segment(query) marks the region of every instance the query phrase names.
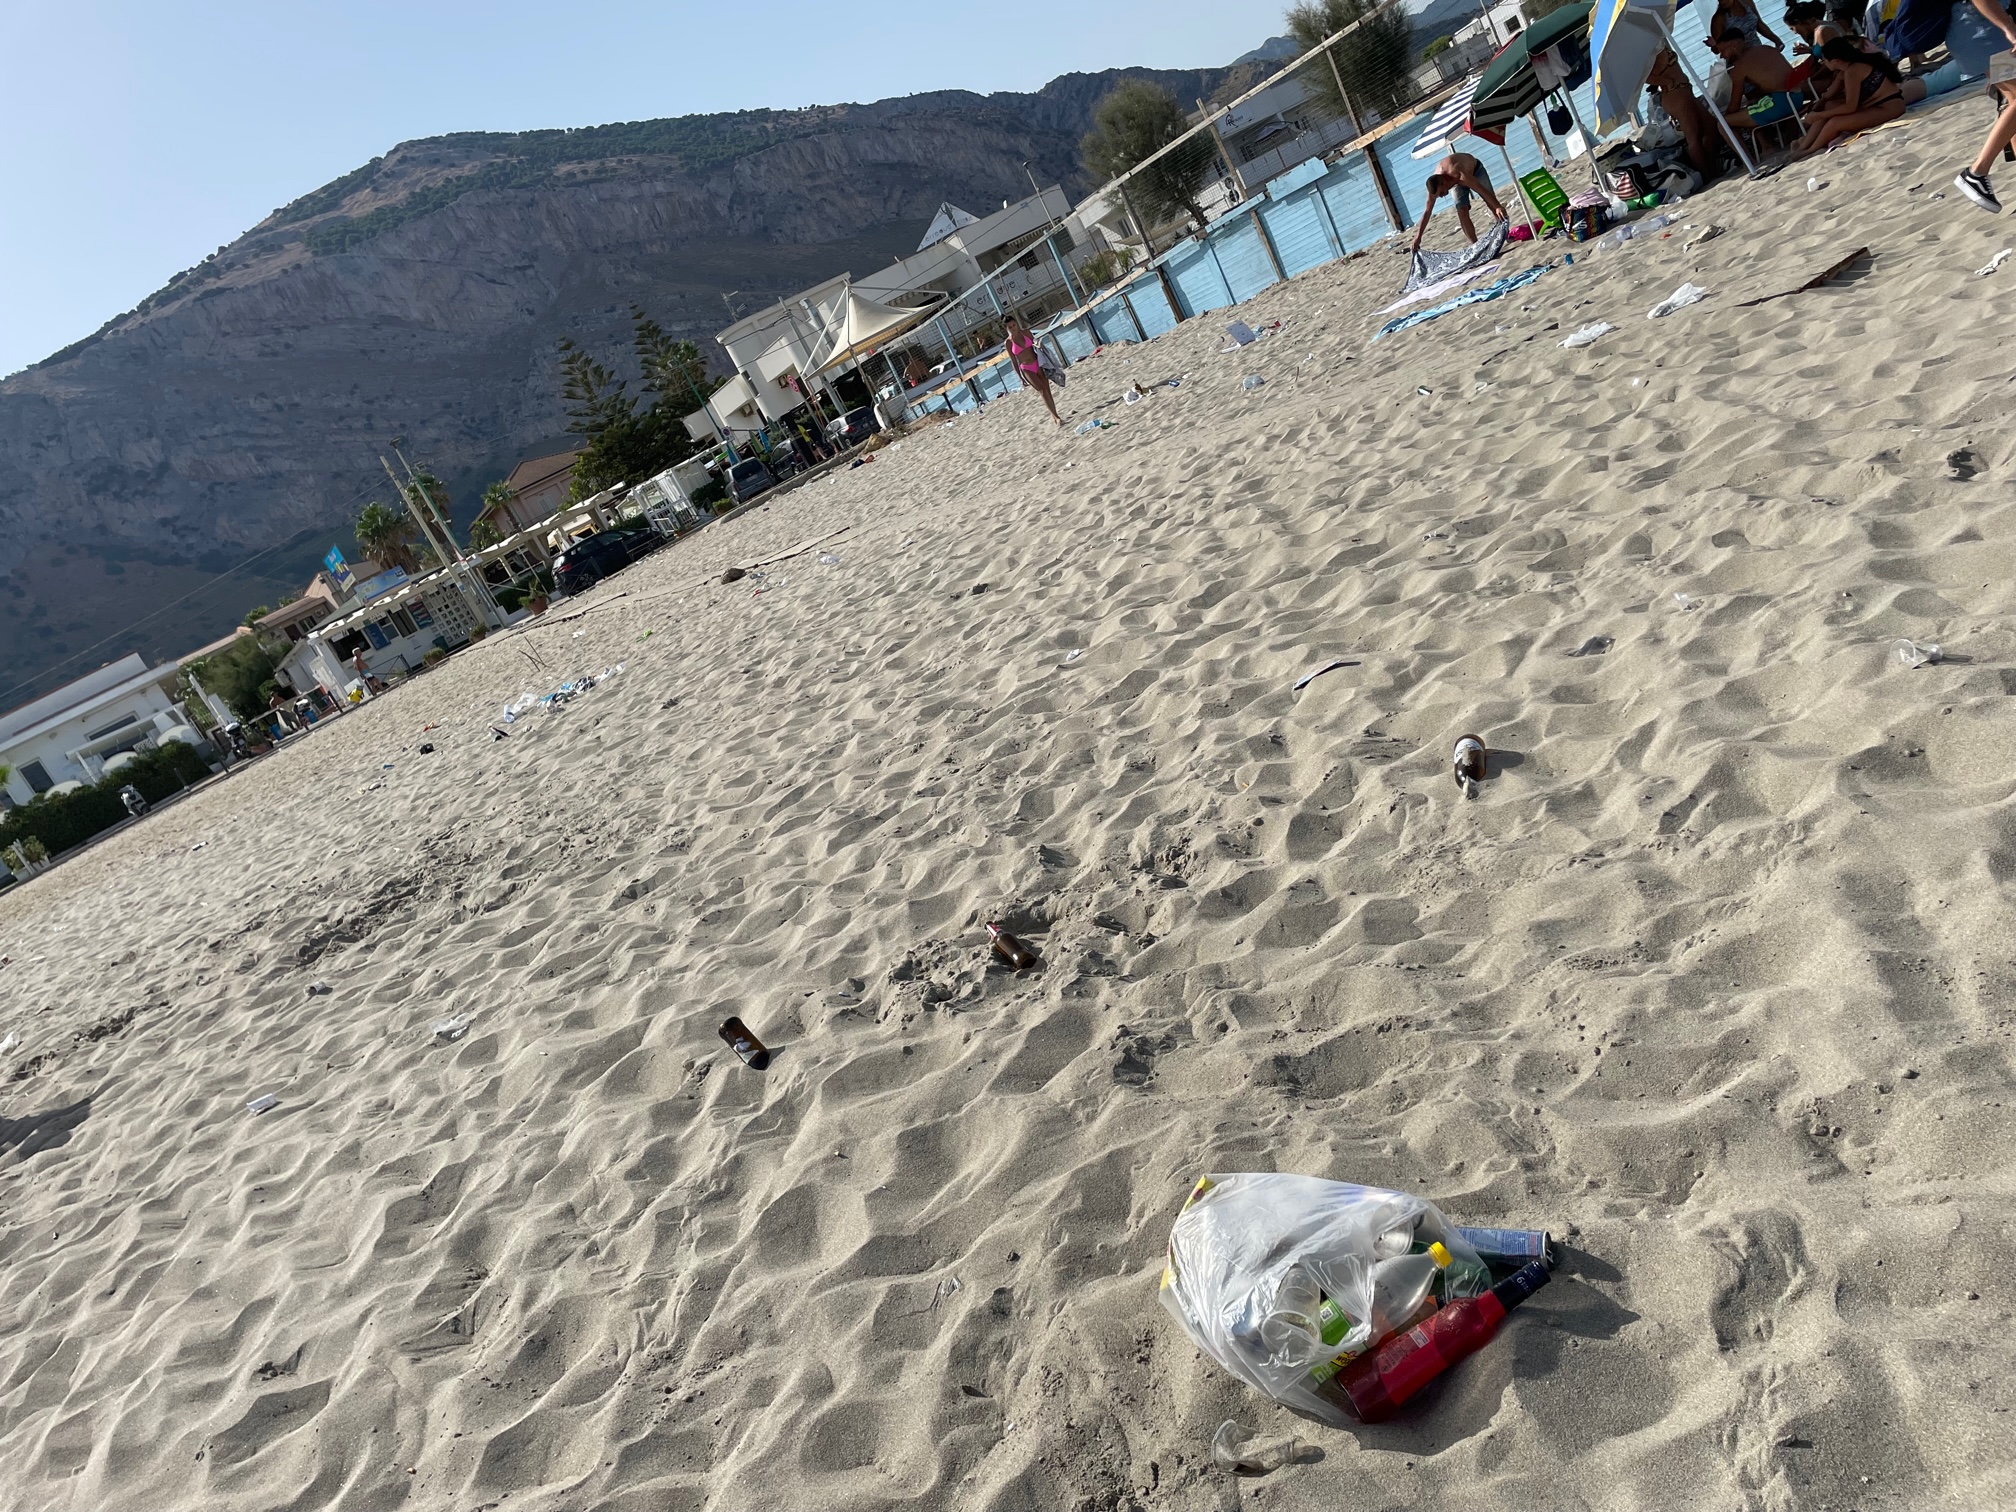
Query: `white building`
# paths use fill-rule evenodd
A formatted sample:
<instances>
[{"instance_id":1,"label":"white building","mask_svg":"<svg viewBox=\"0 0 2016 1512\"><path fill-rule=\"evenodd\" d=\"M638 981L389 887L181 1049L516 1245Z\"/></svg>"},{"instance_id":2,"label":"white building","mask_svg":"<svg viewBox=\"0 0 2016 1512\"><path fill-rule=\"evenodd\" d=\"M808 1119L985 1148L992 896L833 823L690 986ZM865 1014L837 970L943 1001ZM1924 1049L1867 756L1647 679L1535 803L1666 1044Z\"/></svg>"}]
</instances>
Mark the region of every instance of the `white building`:
<instances>
[{"instance_id":1,"label":"white building","mask_svg":"<svg viewBox=\"0 0 2016 1512\"><path fill-rule=\"evenodd\" d=\"M848 345L841 333L860 321L860 307L943 311L915 323L915 343L945 358L944 343L996 317L1002 307L1020 308L1032 320L1076 304L1075 287L1065 270L1093 252L1063 190L1053 186L982 217L947 203L939 207L916 252L861 275L838 275L735 322L716 336L737 372L686 424L696 438L715 433L737 438L803 407L809 392L829 392L835 374L819 370ZM888 374L870 375L870 390L888 381ZM891 339L912 340L899 329Z\"/></svg>"},{"instance_id":2,"label":"white building","mask_svg":"<svg viewBox=\"0 0 2016 1512\"><path fill-rule=\"evenodd\" d=\"M0 764L8 768L3 793L14 803L24 803L65 783L91 784L105 775L105 761L122 752L151 748L171 737L195 746L202 738L169 690L181 670L175 663L152 667L134 653L0 717Z\"/></svg>"}]
</instances>

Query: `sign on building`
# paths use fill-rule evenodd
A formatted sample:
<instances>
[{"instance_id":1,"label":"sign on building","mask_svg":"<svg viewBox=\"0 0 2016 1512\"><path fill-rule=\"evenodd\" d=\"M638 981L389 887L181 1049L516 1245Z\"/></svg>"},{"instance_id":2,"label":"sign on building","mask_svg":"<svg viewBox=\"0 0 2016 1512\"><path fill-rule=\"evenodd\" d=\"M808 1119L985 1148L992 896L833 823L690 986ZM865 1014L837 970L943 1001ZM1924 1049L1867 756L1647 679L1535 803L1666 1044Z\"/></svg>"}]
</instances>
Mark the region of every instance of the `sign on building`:
<instances>
[{"instance_id":1,"label":"sign on building","mask_svg":"<svg viewBox=\"0 0 2016 1512\"><path fill-rule=\"evenodd\" d=\"M324 557L324 564L332 579L343 592L348 593L354 590L356 586L355 576L339 548L332 547Z\"/></svg>"}]
</instances>

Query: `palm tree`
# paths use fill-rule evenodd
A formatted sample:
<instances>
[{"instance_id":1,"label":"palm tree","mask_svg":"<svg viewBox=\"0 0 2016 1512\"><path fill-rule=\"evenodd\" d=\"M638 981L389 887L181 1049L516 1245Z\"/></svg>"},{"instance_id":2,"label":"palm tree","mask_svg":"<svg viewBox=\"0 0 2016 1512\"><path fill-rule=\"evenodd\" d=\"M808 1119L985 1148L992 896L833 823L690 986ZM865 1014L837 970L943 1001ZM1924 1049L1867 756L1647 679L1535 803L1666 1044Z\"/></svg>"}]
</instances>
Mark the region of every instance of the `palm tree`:
<instances>
[{"instance_id":1,"label":"palm tree","mask_svg":"<svg viewBox=\"0 0 2016 1512\"><path fill-rule=\"evenodd\" d=\"M374 501L362 510L354 523L353 530L360 545L374 560L387 567L399 567L411 573L419 571L413 548L418 532L415 523L404 510L394 510Z\"/></svg>"}]
</instances>

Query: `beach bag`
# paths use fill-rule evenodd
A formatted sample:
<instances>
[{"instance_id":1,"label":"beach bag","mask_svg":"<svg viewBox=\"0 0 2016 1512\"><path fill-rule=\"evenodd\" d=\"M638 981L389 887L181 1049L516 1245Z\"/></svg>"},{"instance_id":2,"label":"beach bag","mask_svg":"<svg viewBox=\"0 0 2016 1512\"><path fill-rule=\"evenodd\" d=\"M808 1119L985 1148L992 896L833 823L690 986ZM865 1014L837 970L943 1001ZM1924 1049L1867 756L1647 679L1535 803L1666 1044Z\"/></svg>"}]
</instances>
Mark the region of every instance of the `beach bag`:
<instances>
[{"instance_id":1,"label":"beach bag","mask_svg":"<svg viewBox=\"0 0 2016 1512\"><path fill-rule=\"evenodd\" d=\"M1882 46L1892 59L1901 60L1927 51L1945 41L1955 0L1901 0L1894 17L1882 31Z\"/></svg>"}]
</instances>

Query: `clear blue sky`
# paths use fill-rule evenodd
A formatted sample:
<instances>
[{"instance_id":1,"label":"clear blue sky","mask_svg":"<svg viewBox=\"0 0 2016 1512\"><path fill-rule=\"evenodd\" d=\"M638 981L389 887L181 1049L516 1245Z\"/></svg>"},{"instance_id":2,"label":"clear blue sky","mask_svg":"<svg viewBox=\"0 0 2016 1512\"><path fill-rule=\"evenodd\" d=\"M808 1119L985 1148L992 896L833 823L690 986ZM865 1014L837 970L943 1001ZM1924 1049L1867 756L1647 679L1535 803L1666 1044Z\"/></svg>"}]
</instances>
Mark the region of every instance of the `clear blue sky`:
<instances>
[{"instance_id":1,"label":"clear blue sky","mask_svg":"<svg viewBox=\"0 0 2016 1512\"><path fill-rule=\"evenodd\" d=\"M337 0L320 4L62 0L6 0L0 7L0 51L9 61L0 165L0 371L11 373L94 330L285 203L405 140L453 131L584 125L739 109L867 100L937 88L1030 90L1060 73L1126 65L1193 67L1224 63L1280 31L1285 0L1245 6L1190 0L1016 0L988 5L886 6L832 0L452 2L448 0Z\"/></svg>"}]
</instances>

